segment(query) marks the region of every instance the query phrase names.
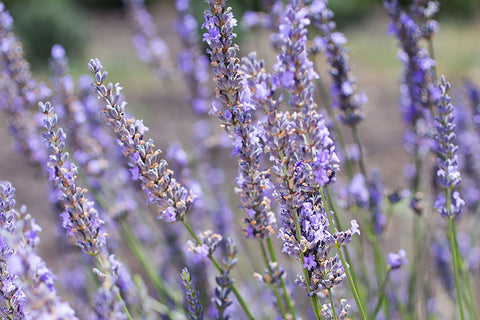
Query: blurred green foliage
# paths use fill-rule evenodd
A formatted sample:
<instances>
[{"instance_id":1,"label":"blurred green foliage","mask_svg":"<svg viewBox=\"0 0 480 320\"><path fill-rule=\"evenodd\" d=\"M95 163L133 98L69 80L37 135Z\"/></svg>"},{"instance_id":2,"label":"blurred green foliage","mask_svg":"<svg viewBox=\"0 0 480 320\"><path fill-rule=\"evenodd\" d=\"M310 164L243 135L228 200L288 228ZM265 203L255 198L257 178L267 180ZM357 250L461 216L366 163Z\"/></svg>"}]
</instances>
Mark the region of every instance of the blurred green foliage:
<instances>
[{"instance_id":1,"label":"blurred green foliage","mask_svg":"<svg viewBox=\"0 0 480 320\"><path fill-rule=\"evenodd\" d=\"M10 12L14 20L14 30L18 37L22 39L27 58L33 66L40 65L45 66L50 55L51 49L54 44L62 44L70 57L81 57L88 35L86 15L72 1L56 0L16 0L14 1L6 1L5 5Z\"/></svg>"},{"instance_id":2,"label":"blurred green foliage","mask_svg":"<svg viewBox=\"0 0 480 320\"><path fill-rule=\"evenodd\" d=\"M29 60L34 65L44 65L48 59L52 45L58 43L64 46L70 58L81 57L83 48L88 35L86 14L87 10L110 9L121 9L123 5L123 0L3 0L7 8L11 13L15 22L15 31L22 40ZM329 0L329 6L335 13L335 19L340 27L355 23L364 18L368 17L372 10L381 9L381 0ZM480 0L440 0L440 17L452 19L473 17L480 12ZM227 0L237 18L241 17L246 10L261 10L263 2L271 2L275 0ZM203 11L206 6L203 0L192 0L193 11L199 22L203 20ZM173 4L174 0L146 0L148 6L161 2L167 2ZM411 0L399 0L406 7Z\"/></svg>"},{"instance_id":3,"label":"blurred green foliage","mask_svg":"<svg viewBox=\"0 0 480 320\"><path fill-rule=\"evenodd\" d=\"M354 22L361 18L366 17L369 11L382 5L382 0L329 0L329 6L335 11L337 19L346 22L350 21ZM439 0L441 9L441 15L465 16L467 17L480 10L480 0ZM271 2L274 0L227 0L227 3L237 12L243 13L246 10L260 10L262 6L262 2ZM122 7L123 0L70 0L89 7L101 8L110 7ZM168 2L173 4L174 0L146 0L147 3ZM196 7L204 6L203 0L192 0L192 4ZM405 5L412 1L410 0L399 0L401 4Z\"/></svg>"}]
</instances>

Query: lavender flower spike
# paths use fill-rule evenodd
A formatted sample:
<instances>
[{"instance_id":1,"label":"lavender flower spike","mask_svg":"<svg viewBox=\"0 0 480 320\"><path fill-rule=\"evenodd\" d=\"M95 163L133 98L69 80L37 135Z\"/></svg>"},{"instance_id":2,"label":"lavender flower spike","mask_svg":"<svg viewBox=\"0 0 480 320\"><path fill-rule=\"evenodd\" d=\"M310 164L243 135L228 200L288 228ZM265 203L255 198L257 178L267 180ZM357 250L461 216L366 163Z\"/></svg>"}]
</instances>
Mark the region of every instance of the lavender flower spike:
<instances>
[{"instance_id":1,"label":"lavender flower spike","mask_svg":"<svg viewBox=\"0 0 480 320\"><path fill-rule=\"evenodd\" d=\"M225 127L226 126L233 124L235 114L231 112L240 107L240 96L241 80L239 59L235 56L239 50L238 45L232 43L236 35L233 31L233 27L237 25L237 20L232 17L231 8L226 8L225 0L206 0L210 8L204 12L205 21L202 27L207 30L203 39L210 47L207 51L211 57L211 64L215 77L217 97L225 108L224 110L216 110L216 106L212 104L212 113L216 115Z\"/></svg>"},{"instance_id":2,"label":"lavender flower spike","mask_svg":"<svg viewBox=\"0 0 480 320\"><path fill-rule=\"evenodd\" d=\"M49 154L49 159L46 168L49 173L49 178L60 192L64 209L65 211L60 215L63 219L63 225L69 235L75 239L78 245L84 252L97 258L98 264L94 271L98 276L102 285L97 291L96 299L98 300L95 310L99 319L111 319L122 320L127 318L128 310L120 294L120 287L118 270L120 263L114 259L114 255L108 252L106 236L102 229L103 222L99 217L99 212L94 208L94 203L86 198L87 189L77 186L77 177L78 171L76 166L68 160L68 154L65 150L66 133L61 129L55 129L58 120L58 116L49 102L45 103L40 102L39 107L44 116L44 126L46 130L43 134Z\"/></svg>"},{"instance_id":3,"label":"lavender flower spike","mask_svg":"<svg viewBox=\"0 0 480 320\"><path fill-rule=\"evenodd\" d=\"M171 66L168 47L164 40L159 36L157 28L151 16L145 7L144 0L124 0L125 5L128 17L137 34L133 37L133 42L136 48L139 59L147 63L153 68L155 75L161 78L168 76L171 72Z\"/></svg>"},{"instance_id":4,"label":"lavender flower spike","mask_svg":"<svg viewBox=\"0 0 480 320\"><path fill-rule=\"evenodd\" d=\"M174 24L174 29L179 36L182 42L183 48L177 55L178 69L183 75L189 90L189 101L196 112L201 115L206 115L209 109L208 103L211 93L207 85L210 80L209 67L209 63L208 59L201 51L199 40L198 27L197 22L191 13L190 4L190 0L176 0L175 5L177 12L177 18Z\"/></svg>"},{"instance_id":5,"label":"lavender flower spike","mask_svg":"<svg viewBox=\"0 0 480 320\"><path fill-rule=\"evenodd\" d=\"M210 47L207 51L211 57L211 62L215 76L217 98L222 106L222 110L215 109L218 104L212 106L212 112L221 122L226 132L234 139L232 155L238 155L239 171L236 181L237 185L236 192L240 197L242 210L246 216L245 220L244 235L248 238L258 238L263 239L273 235L276 220L270 206L270 199L265 195L267 173L260 169L260 157L263 152L260 143L262 132L252 125L254 116L253 109L250 103L250 93L244 90L245 79L241 77L239 60L236 56L239 47L231 42L234 37L233 28L236 24L230 9L225 7L225 1L209 1L209 10L205 10L205 22L202 26L208 30L204 35L204 39Z\"/></svg>"},{"instance_id":6,"label":"lavender flower spike","mask_svg":"<svg viewBox=\"0 0 480 320\"><path fill-rule=\"evenodd\" d=\"M55 276L35 250L39 242L38 233L41 229L30 215L26 213L26 209L24 205L18 213L15 209L14 188L8 183L0 182L0 214L7 219L0 222L0 237L2 245L2 262L0 266L3 287L13 293L12 297L5 296L5 292L2 290L3 298L9 303L9 307L2 308L2 317L20 319L43 319L78 320L73 309L66 303L61 301L57 294L54 286Z\"/></svg>"},{"instance_id":7,"label":"lavender flower spike","mask_svg":"<svg viewBox=\"0 0 480 320\"><path fill-rule=\"evenodd\" d=\"M25 319L24 305L26 298L25 293L14 283L15 275L8 270L6 261L15 253L8 241L11 236L6 233L14 234L15 230L15 226L14 221L16 213L14 208L15 204L14 189L10 183L1 183L0 186L0 280L2 285L0 287L0 317L11 318L12 316L16 319Z\"/></svg>"},{"instance_id":8,"label":"lavender flower spike","mask_svg":"<svg viewBox=\"0 0 480 320\"><path fill-rule=\"evenodd\" d=\"M326 3L318 1L316 6L311 7L312 20L322 33L321 44L325 49L325 53L328 62L331 67L330 74L332 81L331 93L333 100L333 106L338 108L343 112L339 116L340 121L344 124L351 126L356 126L360 121L364 119L364 112L361 107L368 99L363 93L357 94L356 91L357 86L356 81L352 74L348 54L348 50L345 46L347 39L342 33L336 31L336 24L333 20L333 12L326 7Z\"/></svg>"},{"instance_id":9,"label":"lavender flower spike","mask_svg":"<svg viewBox=\"0 0 480 320\"><path fill-rule=\"evenodd\" d=\"M188 302L189 320L204 320L204 311L202 306L199 301L199 292L196 290L191 278L190 274L187 268L184 268L182 271L181 277L183 281L183 285L186 293Z\"/></svg>"},{"instance_id":10,"label":"lavender flower spike","mask_svg":"<svg viewBox=\"0 0 480 320\"><path fill-rule=\"evenodd\" d=\"M106 86L102 83L106 80L107 72L102 71L102 65L98 59L91 59L88 67L95 77L93 86L98 98L104 102L105 106L101 111L107 120L107 125L111 127L116 134L124 155L129 160L128 164L131 168L132 179L140 180L143 190L148 194L148 201L155 204L160 208L158 218L171 222L182 220L192 204L194 198L191 192L177 182L173 177L173 171L169 169L167 161L161 158L161 149L155 149L154 140L144 141L144 134L146 128L143 122L127 116L125 112L126 101L118 105L121 88L119 84L114 85L110 83Z\"/></svg>"},{"instance_id":11,"label":"lavender flower spike","mask_svg":"<svg viewBox=\"0 0 480 320\"><path fill-rule=\"evenodd\" d=\"M53 113L53 108L49 102L45 103L39 102L40 110L45 114L44 125L46 132L42 133L48 148L49 158L47 165L47 170L49 174L49 178L61 192L64 202L64 212L62 213L63 225L66 229L68 234L75 238L79 247L88 254L97 254L105 244L105 234L102 233L101 228L103 222L99 217L98 213L92 201L87 200L86 195L87 190L76 185L76 180L78 172L77 167L72 163L68 161L68 154L65 150L65 145L66 135L62 129L55 130L58 119L57 115Z\"/></svg>"},{"instance_id":12,"label":"lavender flower spike","mask_svg":"<svg viewBox=\"0 0 480 320\"><path fill-rule=\"evenodd\" d=\"M438 115L435 120L434 125L436 130L435 143L436 151L438 156L437 163L438 167L437 174L437 182L446 189L451 191L454 187L460 183L461 179L456 152L459 149L455 143L456 136L455 131L456 126L454 122L454 106L450 103L451 99L448 94L450 84L445 79L443 75L439 87L441 95L438 101ZM461 213L462 209L465 205L465 201L460 196L457 190L452 193L447 194L451 195L450 204L450 208L445 207L447 202L443 194L438 196L435 206L442 217L446 219L450 219L455 218Z\"/></svg>"}]
</instances>

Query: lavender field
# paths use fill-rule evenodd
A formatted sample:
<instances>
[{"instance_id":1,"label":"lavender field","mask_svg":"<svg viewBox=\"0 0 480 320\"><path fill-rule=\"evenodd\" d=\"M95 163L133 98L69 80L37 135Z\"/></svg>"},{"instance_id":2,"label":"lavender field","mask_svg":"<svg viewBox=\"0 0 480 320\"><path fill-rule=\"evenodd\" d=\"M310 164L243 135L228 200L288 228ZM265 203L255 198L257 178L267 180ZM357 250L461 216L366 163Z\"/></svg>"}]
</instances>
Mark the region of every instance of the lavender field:
<instances>
[{"instance_id":1,"label":"lavender field","mask_svg":"<svg viewBox=\"0 0 480 320\"><path fill-rule=\"evenodd\" d=\"M242 11L226 0L207 0L202 5L183 0L146 7L143 0L124 0L123 11L89 11L85 57L69 59L71 53L57 43L43 66L29 65L8 6L0 5L0 111L3 116L0 125L0 278L0 319L478 319L480 286L480 217L480 63L479 22L436 18L443 5L435 1L416 0L404 7L394 0L386 1L363 20L343 28L325 0L263 1L263 11Z\"/></svg>"}]
</instances>

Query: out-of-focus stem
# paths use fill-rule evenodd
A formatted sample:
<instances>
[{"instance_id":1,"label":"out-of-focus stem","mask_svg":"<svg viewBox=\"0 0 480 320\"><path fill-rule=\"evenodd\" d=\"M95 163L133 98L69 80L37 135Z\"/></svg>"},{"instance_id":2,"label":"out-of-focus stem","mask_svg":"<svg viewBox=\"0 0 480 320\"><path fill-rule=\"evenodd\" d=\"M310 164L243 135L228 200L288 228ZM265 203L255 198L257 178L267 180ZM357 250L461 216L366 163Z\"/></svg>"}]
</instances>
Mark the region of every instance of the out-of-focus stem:
<instances>
[{"instance_id":1,"label":"out-of-focus stem","mask_svg":"<svg viewBox=\"0 0 480 320\"><path fill-rule=\"evenodd\" d=\"M325 189L326 195L327 200L329 204L330 210L334 212L336 211L335 208L330 192L329 188ZM344 248L346 260L349 265L352 265L352 261L349 252L348 248L345 246ZM343 230L340 219L339 218L335 213L334 217L335 221L335 225L341 230ZM354 283L357 288L360 288L357 281L357 277L356 277L355 273L352 273L352 278Z\"/></svg>"},{"instance_id":2,"label":"out-of-focus stem","mask_svg":"<svg viewBox=\"0 0 480 320\"><path fill-rule=\"evenodd\" d=\"M289 292L286 287L285 282L283 278L280 278L282 289L284 293L284 298L292 316L293 320L296 320L296 313L292 303L290 299L290 295ZM277 262L276 256L275 253L272 242L270 238L266 239L268 249L272 262Z\"/></svg>"},{"instance_id":3,"label":"out-of-focus stem","mask_svg":"<svg viewBox=\"0 0 480 320\"><path fill-rule=\"evenodd\" d=\"M336 244L337 251L339 255L346 274L347 278L349 284L356 303L361 316L362 320L368 320L368 318L363 305L360 298L357 287L353 280L352 274L350 271L350 266L346 261L341 245ZM333 233L335 233L335 227L330 213L330 209L325 195L325 189L321 187L320 191L322 199L329 222L331 231Z\"/></svg>"},{"instance_id":4,"label":"out-of-focus stem","mask_svg":"<svg viewBox=\"0 0 480 320\"><path fill-rule=\"evenodd\" d=\"M310 282L310 277L307 268L303 267L305 263L303 253L298 254L300 257L304 274L307 291L310 295L311 293ZM302 238L297 210L293 210L293 217L295 225L297 241L300 243ZM318 309L318 302L315 294L310 297L310 299L313 310L315 314L316 319L320 319L320 312Z\"/></svg>"},{"instance_id":5,"label":"out-of-focus stem","mask_svg":"<svg viewBox=\"0 0 480 320\"><path fill-rule=\"evenodd\" d=\"M446 192L447 196L447 209L450 214L449 225L449 229L448 231L452 254L452 258L454 271L457 299L458 307L461 319L464 320L464 314L461 290L460 283L460 278L459 273L460 263L458 253L458 247L456 239L456 235L455 218L451 215L450 211L451 195L451 190L448 188Z\"/></svg>"},{"instance_id":6,"label":"out-of-focus stem","mask_svg":"<svg viewBox=\"0 0 480 320\"><path fill-rule=\"evenodd\" d=\"M115 298L121 303L123 312L127 317L128 320L133 320L132 316L131 316L127 306L119 291L117 289L117 292L115 292ZM100 253L96 255L97 262L99 266L102 273L106 273L107 271L106 272L103 262L104 258L105 259Z\"/></svg>"},{"instance_id":7,"label":"out-of-focus stem","mask_svg":"<svg viewBox=\"0 0 480 320\"><path fill-rule=\"evenodd\" d=\"M410 277L408 287L408 295L407 308L409 313L414 312L414 303L416 298L418 267L416 264L412 264L411 267ZM412 247L414 255L414 260L417 261L420 259L421 252L418 245L421 241L420 236L420 227L421 217L415 213L413 219L412 225L413 238ZM418 145L415 150L415 175L412 184L412 195L416 196L420 189L420 180L423 163L423 160L419 153Z\"/></svg>"},{"instance_id":8,"label":"out-of-focus stem","mask_svg":"<svg viewBox=\"0 0 480 320\"><path fill-rule=\"evenodd\" d=\"M373 316L374 320L375 319L378 313L385 298L385 288L390 272L392 269L388 266L386 271L385 276L380 288L379 293L380 294Z\"/></svg>"},{"instance_id":9,"label":"out-of-focus stem","mask_svg":"<svg viewBox=\"0 0 480 320\"><path fill-rule=\"evenodd\" d=\"M186 319L185 315L174 310L172 312L171 308L170 308L156 300L152 298L150 300L149 298L149 303L152 310L162 315L163 315L167 316L170 312L171 314L170 316L172 320L186 320Z\"/></svg>"},{"instance_id":10,"label":"out-of-focus stem","mask_svg":"<svg viewBox=\"0 0 480 320\"><path fill-rule=\"evenodd\" d=\"M275 284L269 284L269 285L274 292L275 296L276 296L277 304L284 319L287 319L285 308L277 287ZM264 243L260 238L258 241L262 254L268 272L270 272L270 266L269 261L265 247Z\"/></svg>"},{"instance_id":11,"label":"out-of-focus stem","mask_svg":"<svg viewBox=\"0 0 480 320\"><path fill-rule=\"evenodd\" d=\"M230 286L230 288L234 294L236 296L237 300L250 320L255 320L243 298L238 290L234 284L232 283ZM192 237L197 243L201 243L201 242L193 230L190 226L185 220L186 219L182 219L181 221ZM223 269L213 256L210 255L209 258L210 260L216 268L220 273L223 273Z\"/></svg>"},{"instance_id":12,"label":"out-of-focus stem","mask_svg":"<svg viewBox=\"0 0 480 320\"><path fill-rule=\"evenodd\" d=\"M168 290L167 290L163 281L158 275L157 271L153 268L151 263L147 257L143 248L138 239L131 228L130 224L124 219L120 219L119 222L122 232L125 237L124 239L129 249L134 255L140 263L142 265L156 290L163 298L167 302L174 302L177 307L181 309L182 307L180 303L173 297L171 295Z\"/></svg>"},{"instance_id":13,"label":"out-of-focus stem","mask_svg":"<svg viewBox=\"0 0 480 320\"><path fill-rule=\"evenodd\" d=\"M333 297L332 290L330 287L328 290L329 300L331 305L333 317L334 320L338 320L337 318L334 302Z\"/></svg>"},{"instance_id":14,"label":"out-of-focus stem","mask_svg":"<svg viewBox=\"0 0 480 320\"><path fill-rule=\"evenodd\" d=\"M181 308L181 305L169 293L166 289L162 279L158 275L156 271L154 270L146 257L142 246L139 242L131 227L126 220L122 218L123 219L119 219L119 224L123 231L121 235L127 246L144 268L158 293L162 295L165 300L174 302L177 307ZM108 203L96 189L92 187L83 171L82 171L80 166L77 165L79 177L91 191L98 205L106 212L108 208ZM128 310L121 296L119 296L126 311L128 317L129 315ZM99 264L102 261L98 258Z\"/></svg>"},{"instance_id":15,"label":"out-of-focus stem","mask_svg":"<svg viewBox=\"0 0 480 320\"><path fill-rule=\"evenodd\" d=\"M470 318L474 320L478 320L478 318L473 298L471 284L468 275L468 267L463 267L462 269L462 262L461 264L460 262L461 266L462 280L464 284L465 289L466 289L464 293L466 305L470 315ZM461 262L461 257L458 251L457 252L459 255L459 261Z\"/></svg>"},{"instance_id":16,"label":"out-of-focus stem","mask_svg":"<svg viewBox=\"0 0 480 320\"><path fill-rule=\"evenodd\" d=\"M358 130L356 125L352 125L351 128L353 137L359 153L359 158L358 162L360 167L361 172L367 181L368 178L366 168L364 161L363 149L362 148L359 136Z\"/></svg>"}]
</instances>

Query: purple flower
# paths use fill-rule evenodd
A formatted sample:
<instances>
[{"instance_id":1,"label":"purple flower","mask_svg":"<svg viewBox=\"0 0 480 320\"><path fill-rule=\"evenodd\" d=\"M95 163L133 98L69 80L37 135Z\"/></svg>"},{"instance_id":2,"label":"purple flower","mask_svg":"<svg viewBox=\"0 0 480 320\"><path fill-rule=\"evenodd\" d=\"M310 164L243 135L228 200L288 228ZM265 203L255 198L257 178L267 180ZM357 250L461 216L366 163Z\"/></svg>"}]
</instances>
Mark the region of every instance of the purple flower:
<instances>
[{"instance_id":1,"label":"purple flower","mask_svg":"<svg viewBox=\"0 0 480 320\"><path fill-rule=\"evenodd\" d=\"M333 20L333 12L323 3L315 6L312 11L312 20L322 33L322 39L317 39L318 47L326 52L327 60L331 68L329 72L333 83L331 89L331 93L333 101L333 106L339 108L343 113L338 117L345 125L355 126L365 117L362 108L362 104L366 102L366 96L363 94L355 94L356 88L355 78L352 75L348 54L348 50L345 46L347 39L342 33L335 31L336 25Z\"/></svg>"},{"instance_id":2,"label":"purple flower","mask_svg":"<svg viewBox=\"0 0 480 320\"><path fill-rule=\"evenodd\" d=\"M304 262L303 267L308 269L309 271L313 268L316 267L317 263L316 264L314 255L310 255L304 258Z\"/></svg>"},{"instance_id":3,"label":"purple flower","mask_svg":"<svg viewBox=\"0 0 480 320\"><path fill-rule=\"evenodd\" d=\"M210 257L214 252L222 240L222 236L213 232L209 230L207 230L198 235L199 242L188 241L189 247L188 249L203 258Z\"/></svg>"},{"instance_id":4,"label":"purple flower","mask_svg":"<svg viewBox=\"0 0 480 320\"><path fill-rule=\"evenodd\" d=\"M89 69L95 76L94 89L99 98L104 102L105 106L102 110L103 115L110 120L106 123L116 132L120 147L122 148L123 154L128 160L131 168L139 167L139 172L138 179L141 183L143 189L146 193L148 197L147 201L156 205L160 208L158 218L162 219L166 219L170 222L178 221L187 213L193 201L193 194L180 184L176 180L173 176L174 172L168 168L168 162L160 157L161 151L155 148L153 140L144 141L144 134L146 130L143 122L129 117L125 113L126 101L119 105L118 103L122 87L118 84L114 86L111 82L106 86L102 83L106 80L107 73L103 71L99 59L91 59L89 65Z\"/></svg>"},{"instance_id":5,"label":"purple flower","mask_svg":"<svg viewBox=\"0 0 480 320\"><path fill-rule=\"evenodd\" d=\"M236 179L237 185L236 192L240 197L242 210L246 216L244 220L244 236L249 237L266 238L273 234L276 221L273 213L270 208L270 200L265 196L266 184L266 173L260 169L260 161L262 153L260 138L263 133L254 126L255 108L252 103L252 92L257 92L257 88L245 90L247 78L241 76L239 60L236 56L239 47L232 43L237 34L232 32L236 22L229 8L225 8L225 1L208 1L210 7L205 12L205 22L202 26L209 32L204 35L205 40L210 47L207 51L210 55L211 62L215 75L217 98L216 106L212 106L212 112L220 121L225 130L233 139L232 156L238 156L239 172ZM258 89L259 97L268 95L269 87L260 85ZM223 111L216 109L221 106Z\"/></svg>"},{"instance_id":6,"label":"purple flower","mask_svg":"<svg viewBox=\"0 0 480 320\"><path fill-rule=\"evenodd\" d=\"M398 253L389 253L388 256L388 264L392 270L400 268L402 265L406 265L408 262L407 257L406 259L406 254L405 250L401 249Z\"/></svg>"},{"instance_id":7,"label":"purple flower","mask_svg":"<svg viewBox=\"0 0 480 320\"><path fill-rule=\"evenodd\" d=\"M438 111L439 115L436 117L434 125L436 130L435 139L435 148L438 156L437 161L438 170L437 171L437 182L447 190L452 191L454 187L458 185L461 181L456 152L458 148L455 142L456 137L455 132L456 126L454 122L454 107L450 102L451 100L447 93L450 87L443 76L439 85L441 96L438 101ZM451 219L455 218L461 213L462 209L465 205L465 201L460 196L458 190L451 193L450 208L446 207L447 199L441 194L434 205L442 217L446 219Z\"/></svg>"},{"instance_id":8,"label":"purple flower","mask_svg":"<svg viewBox=\"0 0 480 320\"><path fill-rule=\"evenodd\" d=\"M57 295L54 285L56 278L36 251L39 239L37 234L41 229L27 212L24 205L19 212L14 209L15 202L14 195L15 189L8 183L0 182L0 216L8 217L8 221L0 221L0 228L11 234L6 238L6 234L0 231L0 270L1 277L0 296L9 303L2 310L2 315L14 319L48 319L52 318L68 320L77 320L74 310L66 303L61 301Z\"/></svg>"},{"instance_id":9,"label":"purple flower","mask_svg":"<svg viewBox=\"0 0 480 320\"><path fill-rule=\"evenodd\" d=\"M75 165L68 161L68 155L65 151L65 140L66 136L62 129L55 129L58 119L50 103L39 103L40 110L44 113L44 125L46 130L43 135L49 154L49 160L45 169L51 174L54 170L53 184L62 194L64 200L63 205L65 206L64 219L64 225L67 230L76 240L79 247L87 253L96 255L105 244L105 237L101 229L103 222L99 217L98 213L94 207L93 202L86 199L85 195L86 190L77 186L76 183L78 171Z\"/></svg>"},{"instance_id":10,"label":"purple flower","mask_svg":"<svg viewBox=\"0 0 480 320\"><path fill-rule=\"evenodd\" d=\"M193 108L198 114L205 115L208 111L208 101L211 96L210 90L207 86L207 81L210 81L208 59L202 53L199 44L200 37L197 31L197 22L193 16L190 7L190 0L176 0L177 18L173 25L175 32L179 35L184 49L177 55L177 60L179 68L183 75L188 87L189 94L188 99Z\"/></svg>"},{"instance_id":11,"label":"purple flower","mask_svg":"<svg viewBox=\"0 0 480 320\"><path fill-rule=\"evenodd\" d=\"M422 30L418 23L406 12L401 8L397 0L388 1L384 0L384 6L391 18L392 22L389 30L396 36L400 44L399 58L405 65L403 79L403 83L400 88L400 107L404 121L407 127L405 134L405 146L408 152L412 153L416 157L422 158L427 152L430 146L429 127L431 119L431 109L435 103L434 98L437 94L437 90L434 83L435 75L435 61L430 58L428 51L419 44L422 37ZM411 179L413 184L419 179L421 172L417 171Z\"/></svg>"},{"instance_id":12,"label":"purple flower","mask_svg":"<svg viewBox=\"0 0 480 320\"><path fill-rule=\"evenodd\" d=\"M190 274L187 268L184 268L182 271L181 277L183 281L183 285L187 296L188 303L189 319L202 320L204 319L204 310L202 306L199 301L199 293L196 289L191 279Z\"/></svg>"},{"instance_id":13,"label":"purple flower","mask_svg":"<svg viewBox=\"0 0 480 320\"><path fill-rule=\"evenodd\" d=\"M164 219L168 222L174 222L176 221L176 217L174 209L171 207L169 207L165 209L164 214Z\"/></svg>"},{"instance_id":14,"label":"purple flower","mask_svg":"<svg viewBox=\"0 0 480 320\"><path fill-rule=\"evenodd\" d=\"M168 47L162 38L158 34L157 27L153 21L153 19L145 7L144 0L125 0L127 15L136 33L135 37L132 39L137 50L137 54L140 59L151 66L158 77L163 78L171 73L171 65Z\"/></svg>"}]
</instances>

